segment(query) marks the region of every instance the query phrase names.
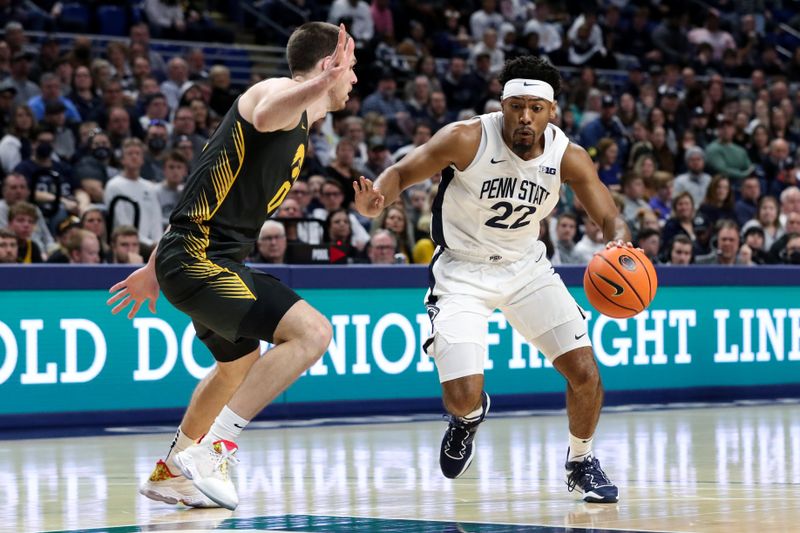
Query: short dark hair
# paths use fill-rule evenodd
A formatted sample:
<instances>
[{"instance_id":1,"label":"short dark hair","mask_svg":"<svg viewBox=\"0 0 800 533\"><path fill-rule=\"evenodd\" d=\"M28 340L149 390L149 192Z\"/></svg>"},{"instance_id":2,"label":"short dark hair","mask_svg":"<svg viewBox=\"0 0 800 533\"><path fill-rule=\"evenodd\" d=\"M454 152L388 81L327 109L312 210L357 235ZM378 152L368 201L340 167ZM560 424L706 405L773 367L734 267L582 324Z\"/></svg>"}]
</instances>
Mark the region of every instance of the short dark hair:
<instances>
[{"instance_id":1,"label":"short dark hair","mask_svg":"<svg viewBox=\"0 0 800 533\"><path fill-rule=\"evenodd\" d=\"M301 74L311 71L319 60L330 55L335 51L338 40L339 28L331 23L314 21L303 24L294 31L287 42L286 55L291 75Z\"/></svg>"},{"instance_id":2,"label":"short dark hair","mask_svg":"<svg viewBox=\"0 0 800 533\"><path fill-rule=\"evenodd\" d=\"M671 252L677 242L678 243L685 245L693 246L692 240L688 235L682 234L677 234L672 240L670 244L669 250Z\"/></svg>"},{"instance_id":3,"label":"short dark hair","mask_svg":"<svg viewBox=\"0 0 800 533\"><path fill-rule=\"evenodd\" d=\"M661 239L661 232L653 228L645 228L640 231L638 235L637 242L640 242L653 236L657 236Z\"/></svg>"},{"instance_id":4,"label":"short dark hair","mask_svg":"<svg viewBox=\"0 0 800 533\"><path fill-rule=\"evenodd\" d=\"M561 89L561 77L559 71L551 64L547 61L537 56L525 55L527 56L521 56L505 62L504 66L499 76L499 80L501 84L505 85L509 80L519 78L539 80L546 82L553 87L554 96L559 96Z\"/></svg>"}]
</instances>

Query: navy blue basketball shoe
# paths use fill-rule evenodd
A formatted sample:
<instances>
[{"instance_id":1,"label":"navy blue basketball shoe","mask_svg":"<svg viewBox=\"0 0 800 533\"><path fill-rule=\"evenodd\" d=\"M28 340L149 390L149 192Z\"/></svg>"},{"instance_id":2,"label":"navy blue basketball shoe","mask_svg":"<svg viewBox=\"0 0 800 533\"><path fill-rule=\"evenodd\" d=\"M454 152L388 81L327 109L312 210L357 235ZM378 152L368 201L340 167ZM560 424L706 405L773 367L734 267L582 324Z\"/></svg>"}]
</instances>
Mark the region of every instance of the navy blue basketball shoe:
<instances>
[{"instance_id":1,"label":"navy blue basketball shoe","mask_svg":"<svg viewBox=\"0 0 800 533\"><path fill-rule=\"evenodd\" d=\"M473 443L478 426L482 423L490 407L490 398L486 392L482 392L482 412L479 416L472 419L468 419L451 415L448 427L442 441L440 453L440 466L444 476L451 479L458 478L467 470L473 460L474 452L474 447Z\"/></svg>"},{"instance_id":2,"label":"navy blue basketball shoe","mask_svg":"<svg viewBox=\"0 0 800 533\"><path fill-rule=\"evenodd\" d=\"M589 455L582 461L567 461L565 465L567 487L570 492L576 490L583 494L583 501L591 503L616 503L618 499L618 488L609 479L602 469L597 458ZM569 458L569 448L567 457Z\"/></svg>"}]
</instances>

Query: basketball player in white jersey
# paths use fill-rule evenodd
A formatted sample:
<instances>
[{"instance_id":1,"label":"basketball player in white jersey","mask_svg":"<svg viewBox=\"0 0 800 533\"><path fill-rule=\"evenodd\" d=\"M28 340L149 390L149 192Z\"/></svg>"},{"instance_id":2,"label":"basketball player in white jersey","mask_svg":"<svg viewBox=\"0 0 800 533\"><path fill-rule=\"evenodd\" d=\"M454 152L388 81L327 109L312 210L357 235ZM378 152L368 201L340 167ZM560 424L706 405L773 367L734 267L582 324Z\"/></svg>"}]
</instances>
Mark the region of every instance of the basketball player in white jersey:
<instances>
[{"instance_id":1,"label":"basketball player in white jersey","mask_svg":"<svg viewBox=\"0 0 800 533\"><path fill-rule=\"evenodd\" d=\"M444 406L452 416L439 453L443 475L455 479L465 472L473 459L473 439L490 406L483 379L488 317L499 308L513 327L546 356L567 381L566 399L570 433L566 467L567 489L582 492L585 502L612 503L618 501L618 489L606 476L592 452L592 442L604 393L583 314L545 255L545 246L538 238L540 221L557 205L561 183L568 183L612 246L626 246L630 233L585 149L569 142L564 133L550 122L555 116L560 80L559 71L539 58L527 56L507 62L500 77L504 87L501 111L450 124L383 173L373 182L362 177L355 185L357 210L372 218L397 199L401 191L447 167L452 171L444 173L433 208L431 230L437 248L430 266L430 287L425 299L433 332L424 349L435 358L443 392Z\"/></svg>"}]
</instances>

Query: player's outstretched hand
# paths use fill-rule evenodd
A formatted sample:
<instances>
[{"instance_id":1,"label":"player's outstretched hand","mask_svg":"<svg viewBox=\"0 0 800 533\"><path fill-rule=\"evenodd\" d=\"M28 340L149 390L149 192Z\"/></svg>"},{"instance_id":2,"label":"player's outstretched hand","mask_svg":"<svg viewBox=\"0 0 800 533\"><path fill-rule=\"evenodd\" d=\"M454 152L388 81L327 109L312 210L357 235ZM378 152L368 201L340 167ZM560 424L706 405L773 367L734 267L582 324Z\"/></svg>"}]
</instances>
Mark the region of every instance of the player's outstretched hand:
<instances>
[{"instance_id":1,"label":"player's outstretched hand","mask_svg":"<svg viewBox=\"0 0 800 533\"><path fill-rule=\"evenodd\" d=\"M326 57L323 61L322 67L323 73L331 83L335 83L340 77L350 69L354 53L355 45L354 40L349 37L346 31L344 24L340 24L337 45L332 55Z\"/></svg>"},{"instance_id":2,"label":"player's outstretched hand","mask_svg":"<svg viewBox=\"0 0 800 533\"><path fill-rule=\"evenodd\" d=\"M159 295L159 286L152 265L145 265L132 273L124 280L117 283L109 289L109 293L116 293L107 300L107 305L113 305L112 314L117 314L132 303L131 308L127 316L132 320L146 300L150 300L148 307L152 313L156 313L156 301Z\"/></svg>"},{"instance_id":3,"label":"player's outstretched hand","mask_svg":"<svg viewBox=\"0 0 800 533\"><path fill-rule=\"evenodd\" d=\"M359 213L370 218L374 217L381 213L384 207L384 197L377 188L373 187L373 182L365 177L361 176L358 180L353 182L353 186L355 191L355 199L354 204Z\"/></svg>"}]
</instances>

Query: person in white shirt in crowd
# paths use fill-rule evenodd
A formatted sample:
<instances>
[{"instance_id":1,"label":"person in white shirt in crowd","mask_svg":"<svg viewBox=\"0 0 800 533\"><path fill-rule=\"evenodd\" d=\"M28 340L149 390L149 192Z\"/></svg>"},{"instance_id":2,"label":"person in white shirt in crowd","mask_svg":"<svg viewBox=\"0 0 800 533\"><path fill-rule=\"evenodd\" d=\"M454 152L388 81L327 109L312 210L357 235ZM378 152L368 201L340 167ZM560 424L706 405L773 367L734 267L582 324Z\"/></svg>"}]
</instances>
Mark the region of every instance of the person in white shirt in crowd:
<instances>
[{"instance_id":1,"label":"person in white shirt in crowd","mask_svg":"<svg viewBox=\"0 0 800 533\"><path fill-rule=\"evenodd\" d=\"M575 246L573 252L582 259L582 263L588 264L594 254L600 252L606 248L606 242L604 238L602 229L589 217L584 217L584 232L582 237Z\"/></svg>"},{"instance_id":2,"label":"person in white shirt in crowd","mask_svg":"<svg viewBox=\"0 0 800 533\"><path fill-rule=\"evenodd\" d=\"M155 244L161 237L163 233L162 212L158 197L157 186L143 179L140 174L144 161L144 144L138 139L132 138L125 141L122 146L122 173L108 181L104 194L104 202L108 209L112 220L111 224L112 228L122 225L136 226L135 214L137 210L134 206L138 206L138 226L139 238L142 243L148 246ZM119 197L128 198L115 201Z\"/></svg>"}]
</instances>

